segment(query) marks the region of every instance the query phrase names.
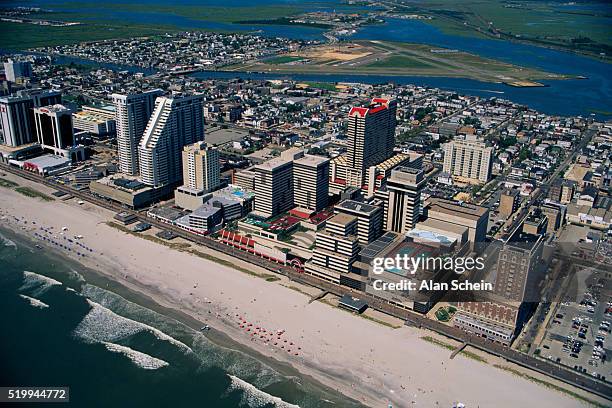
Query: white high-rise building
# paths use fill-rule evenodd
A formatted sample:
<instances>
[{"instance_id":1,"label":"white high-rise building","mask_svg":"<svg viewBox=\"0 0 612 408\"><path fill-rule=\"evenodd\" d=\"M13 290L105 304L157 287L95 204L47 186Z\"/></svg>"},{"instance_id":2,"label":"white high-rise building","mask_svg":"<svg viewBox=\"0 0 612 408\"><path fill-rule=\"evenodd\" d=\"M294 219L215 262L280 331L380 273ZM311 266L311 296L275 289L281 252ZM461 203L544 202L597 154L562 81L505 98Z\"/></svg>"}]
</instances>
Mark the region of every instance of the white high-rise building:
<instances>
[{"instance_id":1,"label":"white high-rise building","mask_svg":"<svg viewBox=\"0 0 612 408\"><path fill-rule=\"evenodd\" d=\"M216 189L220 184L220 166L219 153L217 149L208 145L204 142L197 142L183 148L182 156L183 174L183 186L193 190L200 190L206 192L210 192Z\"/></svg>"},{"instance_id":2,"label":"white high-rise building","mask_svg":"<svg viewBox=\"0 0 612 408\"><path fill-rule=\"evenodd\" d=\"M457 180L473 183L485 183L489 181L491 177L493 158L493 148L486 145L484 141L479 140L473 135L469 135L463 140L454 140L443 145L444 157L443 171L449 173Z\"/></svg>"},{"instance_id":3,"label":"white high-rise building","mask_svg":"<svg viewBox=\"0 0 612 408\"><path fill-rule=\"evenodd\" d=\"M299 207L313 211L319 211L326 207L328 202L329 188L329 159L320 156L310 155L305 156L293 162L294 194L294 204Z\"/></svg>"},{"instance_id":4,"label":"white high-rise building","mask_svg":"<svg viewBox=\"0 0 612 408\"><path fill-rule=\"evenodd\" d=\"M28 61L15 61L10 59L4 63L4 68L6 79L11 82L16 82L20 80L28 79L32 77L32 64Z\"/></svg>"},{"instance_id":5,"label":"white high-rise building","mask_svg":"<svg viewBox=\"0 0 612 408\"><path fill-rule=\"evenodd\" d=\"M204 140L204 128L203 105L202 96L193 96L176 98L158 97L155 103L155 107L139 145L139 164L141 180L145 184L157 187L179 183L182 179L182 153L183 147Z\"/></svg>"},{"instance_id":6,"label":"white high-rise building","mask_svg":"<svg viewBox=\"0 0 612 408\"><path fill-rule=\"evenodd\" d=\"M122 173L133 175L137 175L139 171L138 152L138 147L143 134L155 105L155 101L157 97L163 95L163 91L156 89L142 93L122 95L123 94L115 94L111 95L112 100L116 108L115 114L117 138L119 161L119 166Z\"/></svg>"}]
</instances>

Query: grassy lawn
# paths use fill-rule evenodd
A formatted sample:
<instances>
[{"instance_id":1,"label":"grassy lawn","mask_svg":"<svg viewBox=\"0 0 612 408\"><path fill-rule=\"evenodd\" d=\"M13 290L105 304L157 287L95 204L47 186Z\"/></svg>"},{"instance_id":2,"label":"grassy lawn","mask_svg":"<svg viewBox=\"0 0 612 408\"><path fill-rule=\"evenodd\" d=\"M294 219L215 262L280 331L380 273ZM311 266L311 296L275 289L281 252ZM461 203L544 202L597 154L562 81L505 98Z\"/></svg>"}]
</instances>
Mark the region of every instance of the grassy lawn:
<instances>
[{"instance_id":1,"label":"grassy lawn","mask_svg":"<svg viewBox=\"0 0 612 408\"><path fill-rule=\"evenodd\" d=\"M84 17L105 19L112 24L118 18L111 13L118 12L150 13L174 15L196 20L227 23L233 23L248 20L273 20L297 14L303 11L303 7L284 5L254 6L243 6L231 7L203 5L179 5L164 3L153 4L144 2L140 3L127 3L122 4L112 3L75 2L73 3L64 3L54 6L54 10L67 11L57 15L63 19L68 18L72 21L78 21ZM54 13L45 13L37 15L38 18L57 19ZM80 12L73 12L76 8Z\"/></svg>"},{"instance_id":2,"label":"grassy lawn","mask_svg":"<svg viewBox=\"0 0 612 408\"><path fill-rule=\"evenodd\" d=\"M130 26L117 26L90 24L62 27L42 26L36 25L5 22L0 22L0 49L22 49L70 44L87 41L94 41L150 36L178 31L178 28L166 27L140 26L136 25Z\"/></svg>"},{"instance_id":3,"label":"grassy lawn","mask_svg":"<svg viewBox=\"0 0 612 408\"><path fill-rule=\"evenodd\" d=\"M331 91L337 91L337 87L334 83L320 82L303 82L307 84L312 88L314 88L321 89Z\"/></svg>"},{"instance_id":4,"label":"grassy lawn","mask_svg":"<svg viewBox=\"0 0 612 408\"><path fill-rule=\"evenodd\" d=\"M20 185L12 181L2 178L0 178L0 187L11 188L13 188L18 186Z\"/></svg>"},{"instance_id":5,"label":"grassy lawn","mask_svg":"<svg viewBox=\"0 0 612 408\"><path fill-rule=\"evenodd\" d=\"M284 64L292 62L299 61L304 59L304 57L281 55L283 56L274 57L264 61L266 63L274 65Z\"/></svg>"},{"instance_id":6,"label":"grassy lawn","mask_svg":"<svg viewBox=\"0 0 612 408\"><path fill-rule=\"evenodd\" d=\"M604 4L591 10L583 10L577 9L552 2L537 2L525 1L509 2L502 0L466 0L462 1L448 0L425 0L402 11L407 14L418 13L425 13L435 18L425 22L439 28L447 34L477 37L485 37L491 22L495 29L501 30L504 34L513 35L519 35L523 38L555 41L561 43L566 42L572 38L585 37L604 45L612 46L612 39L609 28L609 11ZM476 27L480 28L482 32L476 31Z\"/></svg>"},{"instance_id":7,"label":"grassy lawn","mask_svg":"<svg viewBox=\"0 0 612 408\"><path fill-rule=\"evenodd\" d=\"M23 186L25 187L18 187L14 190L28 197L36 198L40 198L44 201L54 201L54 198L47 195L31 188L27 187Z\"/></svg>"},{"instance_id":8,"label":"grassy lawn","mask_svg":"<svg viewBox=\"0 0 612 408\"><path fill-rule=\"evenodd\" d=\"M436 317L439 321L446 322L448 322L450 319L450 314L443 308L439 308L435 313Z\"/></svg>"}]
</instances>

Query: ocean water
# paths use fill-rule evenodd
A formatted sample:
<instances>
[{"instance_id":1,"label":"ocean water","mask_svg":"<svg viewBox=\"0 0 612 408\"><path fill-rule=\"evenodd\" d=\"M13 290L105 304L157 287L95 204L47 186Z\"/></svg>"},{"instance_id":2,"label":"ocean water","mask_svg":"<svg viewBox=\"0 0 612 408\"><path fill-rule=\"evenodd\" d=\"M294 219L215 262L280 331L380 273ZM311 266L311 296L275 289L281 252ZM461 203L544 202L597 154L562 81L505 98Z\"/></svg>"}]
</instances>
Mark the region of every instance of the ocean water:
<instances>
[{"instance_id":1,"label":"ocean water","mask_svg":"<svg viewBox=\"0 0 612 408\"><path fill-rule=\"evenodd\" d=\"M260 407L356 407L360 405L298 374L291 367L279 366L250 352L219 333L211 340L171 314L153 306L149 301L60 255L36 248L31 240L0 229L0 319L2 330L0 337L0 384L4 386L70 386L71 407L209 407L213 408Z\"/></svg>"}]
</instances>

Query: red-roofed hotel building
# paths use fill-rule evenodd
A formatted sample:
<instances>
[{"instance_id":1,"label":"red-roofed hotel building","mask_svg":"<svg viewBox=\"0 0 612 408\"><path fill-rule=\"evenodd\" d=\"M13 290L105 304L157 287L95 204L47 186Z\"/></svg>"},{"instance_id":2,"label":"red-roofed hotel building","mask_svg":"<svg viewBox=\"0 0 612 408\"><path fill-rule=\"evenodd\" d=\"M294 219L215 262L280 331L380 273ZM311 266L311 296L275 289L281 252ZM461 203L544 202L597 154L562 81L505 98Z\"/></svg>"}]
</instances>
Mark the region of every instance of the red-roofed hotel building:
<instances>
[{"instance_id":1,"label":"red-roofed hotel building","mask_svg":"<svg viewBox=\"0 0 612 408\"><path fill-rule=\"evenodd\" d=\"M384 161L392 156L395 143L395 136L397 103L394 99L380 98L374 98L368 107L353 107L349 114L348 127L347 184L351 186L362 187L366 173L366 169Z\"/></svg>"}]
</instances>

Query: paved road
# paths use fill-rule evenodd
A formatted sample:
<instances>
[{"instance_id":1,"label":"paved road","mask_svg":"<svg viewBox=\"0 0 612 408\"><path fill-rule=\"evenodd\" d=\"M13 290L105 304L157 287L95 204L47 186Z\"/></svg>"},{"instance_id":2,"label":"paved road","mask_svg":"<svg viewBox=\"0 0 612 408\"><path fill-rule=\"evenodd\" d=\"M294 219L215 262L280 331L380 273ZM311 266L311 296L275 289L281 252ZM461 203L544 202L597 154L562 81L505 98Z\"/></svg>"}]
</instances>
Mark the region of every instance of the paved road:
<instances>
[{"instance_id":1,"label":"paved road","mask_svg":"<svg viewBox=\"0 0 612 408\"><path fill-rule=\"evenodd\" d=\"M538 187L532 194L527 204L520 212L510 226L509 231L501 235L501 240L507 240L512 234L522 223L529 213L530 208L538 199L546 197L550 186L557 180L566 169L573 162L576 157L589 142L597 130L593 129L589 129L584 132L584 135L579 145L555 170L547 182Z\"/></svg>"}]
</instances>

